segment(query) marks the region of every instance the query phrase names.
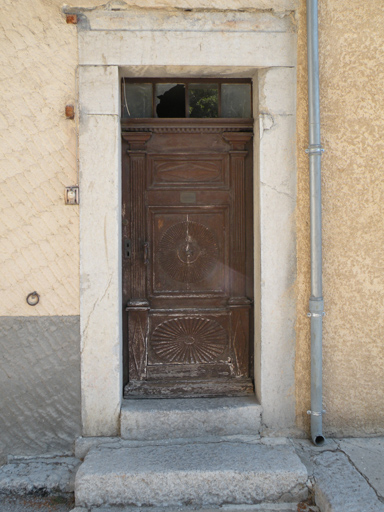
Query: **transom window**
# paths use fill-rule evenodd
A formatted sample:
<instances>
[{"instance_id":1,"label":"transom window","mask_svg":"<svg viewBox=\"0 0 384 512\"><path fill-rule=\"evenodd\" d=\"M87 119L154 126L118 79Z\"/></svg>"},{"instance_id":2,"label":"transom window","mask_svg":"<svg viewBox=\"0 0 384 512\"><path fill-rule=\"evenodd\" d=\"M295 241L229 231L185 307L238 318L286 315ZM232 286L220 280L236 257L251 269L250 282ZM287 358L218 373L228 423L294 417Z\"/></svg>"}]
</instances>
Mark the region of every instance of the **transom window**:
<instances>
[{"instance_id":1,"label":"transom window","mask_svg":"<svg viewBox=\"0 0 384 512\"><path fill-rule=\"evenodd\" d=\"M135 118L252 118L252 86L250 80L246 79L231 80L199 79L161 79L132 79L122 78L122 117L126 119Z\"/></svg>"}]
</instances>

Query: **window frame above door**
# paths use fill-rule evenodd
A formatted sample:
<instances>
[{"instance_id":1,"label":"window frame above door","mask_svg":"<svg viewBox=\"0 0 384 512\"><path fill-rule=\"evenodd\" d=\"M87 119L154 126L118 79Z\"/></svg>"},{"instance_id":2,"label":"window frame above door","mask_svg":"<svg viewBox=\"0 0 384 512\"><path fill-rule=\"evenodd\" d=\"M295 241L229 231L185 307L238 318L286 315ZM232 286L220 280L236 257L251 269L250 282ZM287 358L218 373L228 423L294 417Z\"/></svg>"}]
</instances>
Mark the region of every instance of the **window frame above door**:
<instances>
[{"instance_id":1,"label":"window frame above door","mask_svg":"<svg viewBox=\"0 0 384 512\"><path fill-rule=\"evenodd\" d=\"M225 117L222 117L222 84L250 84L250 112L253 113L254 109L253 100L253 82L251 78L245 78L193 77L194 78L186 77L134 77L122 77L121 82L121 119L124 121L136 118L125 116L125 99L126 101L125 88L125 84L152 84L152 116L148 118L144 117L140 117L140 119L159 119L155 114L156 110L156 85L168 83L181 84L185 85L185 116L180 119L189 119L189 84L218 84L218 116L213 118L199 117L194 117L194 119L226 119ZM238 119L252 119L252 117L242 117ZM237 119L232 117L227 119Z\"/></svg>"}]
</instances>

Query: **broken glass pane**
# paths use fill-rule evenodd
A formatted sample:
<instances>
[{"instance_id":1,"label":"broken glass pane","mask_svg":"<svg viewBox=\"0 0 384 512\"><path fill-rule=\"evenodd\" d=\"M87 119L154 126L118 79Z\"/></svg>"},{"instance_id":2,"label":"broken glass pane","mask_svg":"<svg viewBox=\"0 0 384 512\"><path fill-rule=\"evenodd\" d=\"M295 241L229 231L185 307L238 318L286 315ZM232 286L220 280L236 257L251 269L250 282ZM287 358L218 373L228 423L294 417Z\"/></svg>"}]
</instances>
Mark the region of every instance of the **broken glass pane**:
<instances>
[{"instance_id":1,"label":"broken glass pane","mask_svg":"<svg viewBox=\"0 0 384 512\"><path fill-rule=\"evenodd\" d=\"M222 84L221 95L221 99L222 117L229 118L251 118L251 84Z\"/></svg>"},{"instance_id":2,"label":"broken glass pane","mask_svg":"<svg viewBox=\"0 0 384 512\"><path fill-rule=\"evenodd\" d=\"M189 116L192 118L218 118L218 84L200 83L191 83L189 86Z\"/></svg>"},{"instance_id":3,"label":"broken glass pane","mask_svg":"<svg viewBox=\"0 0 384 512\"><path fill-rule=\"evenodd\" d=\"M156 99L156 115L160 118L185 118L185 84L165 83L162 84L156 84L156 89L155 93Z\"/></svg>"},{"instance_id":4,"label":"broken glass pane","mask_svg":"<svg viewBox=\"0 0 384 512\"><path fill-rule=\"evenodd\" d=\"M124 83L122 103L123 105L123 118L148 118L152 117L152 84L134 83Z\"/></svg>"}]
</instances>

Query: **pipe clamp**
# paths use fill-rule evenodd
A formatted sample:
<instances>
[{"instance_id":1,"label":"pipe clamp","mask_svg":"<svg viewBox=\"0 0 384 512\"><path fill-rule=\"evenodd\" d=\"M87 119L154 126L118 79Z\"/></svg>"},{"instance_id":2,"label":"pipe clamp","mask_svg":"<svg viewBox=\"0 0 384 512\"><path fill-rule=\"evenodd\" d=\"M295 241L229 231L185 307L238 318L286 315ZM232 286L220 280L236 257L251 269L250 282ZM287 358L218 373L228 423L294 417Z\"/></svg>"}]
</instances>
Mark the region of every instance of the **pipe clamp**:
<instances>
[{"instance_id":1,"label":"pipe clamp","mask_svg":"<svg viewBox=\"0 0 384 512\"><path fill-rule=\"evenodd\" d=\"M310 144L306 150L305 148L305 152L310 155L308 156L319 154L317 155L321 155L325 150L326 149L322 148L321 144Z\"/></svg>"},{"instance_id":2,"label":"pipe clamp","mask_svg":"<svg viewBox=\"0 0 384 512\"><path fill-rule=\"evenodd\" d=\"M308 415L320 417L324 414L327 413L325 412L327 411L323 410L320 412L319 412L308 410L307 413Z\"/></svg>"},{"instance_id":3,"label":"pipe clamp","mask_svg":"<svg viewBox=\"0 0 384 512\"><path fill-rule=\"evenodd\" d=\"M309 312L307 313L307 317L324 317L325 315L325 311L324 311L320 313L318 313L312 312L314 313Z\"/></svg>"}]
</instances>

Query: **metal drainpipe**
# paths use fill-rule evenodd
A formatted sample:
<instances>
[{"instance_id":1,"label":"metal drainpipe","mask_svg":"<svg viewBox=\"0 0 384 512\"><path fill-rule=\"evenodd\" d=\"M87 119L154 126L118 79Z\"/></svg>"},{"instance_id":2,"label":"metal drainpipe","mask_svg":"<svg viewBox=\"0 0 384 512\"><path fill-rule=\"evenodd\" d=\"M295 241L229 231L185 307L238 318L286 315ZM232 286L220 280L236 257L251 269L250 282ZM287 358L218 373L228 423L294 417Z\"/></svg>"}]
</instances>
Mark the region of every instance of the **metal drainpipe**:
<instances>
[{"instance_id":1,"label":"metal drainpipe","mask_svg":"<svg viewBox=\"0 0 384 512\"><path fill-rule=\"evenodd\" d=\"M311 417L311 436L315 445L319 446L326 442L322 433L322 416L324 412L322 408L322 320L324 313L324 304L322 294L322 231L321 208L321 156L322 150L320 138L320 108L319 75L318 26L318 0L307 0L307 41L308 63L308 93L309 115L309 146L306 151L309 156L310 190L310 229L311 251L311 296L309 302L309 315L311 322L311 410L307 412Z\"/></svg>"}]
</instances>

